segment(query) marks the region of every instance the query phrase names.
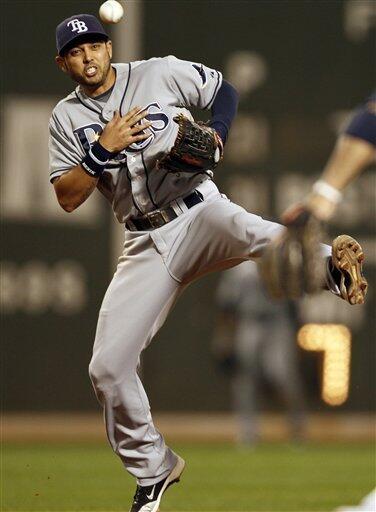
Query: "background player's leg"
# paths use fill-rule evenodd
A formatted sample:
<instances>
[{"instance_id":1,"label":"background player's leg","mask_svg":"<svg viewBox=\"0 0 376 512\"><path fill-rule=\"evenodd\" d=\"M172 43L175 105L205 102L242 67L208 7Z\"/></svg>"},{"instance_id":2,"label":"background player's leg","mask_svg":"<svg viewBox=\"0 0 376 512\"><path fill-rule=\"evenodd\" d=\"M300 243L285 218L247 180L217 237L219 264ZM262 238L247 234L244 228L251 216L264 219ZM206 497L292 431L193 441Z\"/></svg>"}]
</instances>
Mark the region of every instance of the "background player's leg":
<instances>
[{"instance_id":1,"label":"background player's leg","mask_svg":"<svg viewBox=\"0 0 376 512\"><path fill-rule=\"evenodd\" d=\"M262 366L268 381L272 384L277 396L282 402L286 410L289 426L289 430L292 440L299 441L303 439L306 421L305 408L305 403L303 389L304 385L301 376L297 356L297 347L295 339L295 331L287 318L283 318L276 316L276 319L265 326L265 334L268 341L265 345L265 349L262 355L263 357Z\"/></svg>"},{"instance_id":2,"label":"background player's leg","mask_svg":"<svg viewBox=\"0 0 376 512\"><path fill-rule=\"evenodd\" d=\"M105 295L100 312L92 358L89 369L90 376L98 398L104 408L108 438L114 450L120 457L125 467L137 480L140 485L152 485L167 476L176 462L176 457L170 449L166 447L163 438L153 425L148 399L137 373L140 353L161 326L174 303L181 289L176 281L170 277L160 257L151 243L148 235L127 234L128 241L112 281Z\"/></svg>"},{"instance_id":3,"label":"background player's leg","mask_svg":"<svg viewBox=\"0 0 376 512\"><path fill-rule=\"evenodd\" d=\"M260 369L259 358L260 340L259 338L260 330L257 324L247 333L248 335L237 340L236 353L237 365L232 381L232 390L234 409L238 423L238 443L245 445L253 445L257 443L259 439L259 420L258 401L260 378Z\"/></svg>"}]
</instances>

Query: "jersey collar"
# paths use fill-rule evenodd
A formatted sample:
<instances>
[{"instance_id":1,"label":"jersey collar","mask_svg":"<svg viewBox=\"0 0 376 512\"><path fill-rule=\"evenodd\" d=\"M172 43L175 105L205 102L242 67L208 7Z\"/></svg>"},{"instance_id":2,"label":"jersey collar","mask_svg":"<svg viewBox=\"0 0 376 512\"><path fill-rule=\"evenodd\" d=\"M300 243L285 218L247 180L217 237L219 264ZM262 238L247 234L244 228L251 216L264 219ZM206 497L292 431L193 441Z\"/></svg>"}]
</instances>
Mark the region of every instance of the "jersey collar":
<instances>
[{"instance_id":1,"label":"jersey collar","mask_svg":"<svg viewBox=\"0 0 376 512\"><path fill-rule=\"evenodd\" d=\"M112 66L116 72L116 77L112 92L107 102L104 106L94 99L88 96L82 91L81 86L76 86L75 93L81 103L90 110L95 112L107 121L111 120L115 111L120 109L125 96L127 87L129 80L131 67L129 63L125 64L112 64Z\"/></svg>"}]
</instances>

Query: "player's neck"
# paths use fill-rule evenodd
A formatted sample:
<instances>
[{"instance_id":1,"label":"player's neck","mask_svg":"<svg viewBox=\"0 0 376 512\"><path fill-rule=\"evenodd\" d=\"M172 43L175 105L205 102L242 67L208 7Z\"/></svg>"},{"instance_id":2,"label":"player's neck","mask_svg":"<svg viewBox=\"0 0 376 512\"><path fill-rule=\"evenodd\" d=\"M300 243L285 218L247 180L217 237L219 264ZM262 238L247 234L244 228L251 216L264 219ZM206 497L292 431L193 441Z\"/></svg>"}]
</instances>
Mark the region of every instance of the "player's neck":
<instances>
[{"instance_id":1,"label":"player's neck","mask_svg":"<svg viewBox=\"0 0 376 512\"><path fill-rule=\"evenodd\" d=\"M83 91L87 96L91 97L95 97L103 94L113 87L114 84L116 79L116 73L115 69L111 66L104 83L98 86L90 87L81 85Z\"/></svg>"}]
</instances>

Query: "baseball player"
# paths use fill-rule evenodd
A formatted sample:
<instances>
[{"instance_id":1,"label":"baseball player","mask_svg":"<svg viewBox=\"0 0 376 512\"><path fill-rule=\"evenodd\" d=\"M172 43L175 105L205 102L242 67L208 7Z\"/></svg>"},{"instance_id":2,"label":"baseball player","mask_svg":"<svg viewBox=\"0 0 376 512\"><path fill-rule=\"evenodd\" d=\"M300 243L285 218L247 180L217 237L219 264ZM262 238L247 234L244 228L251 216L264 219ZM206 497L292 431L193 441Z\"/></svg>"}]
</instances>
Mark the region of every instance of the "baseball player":
<instances>
[{"instance_id":1,"label":"baseball player","mask_svg":"<svg viewBox=\"0 0 376 512\"><path fill-rule=\"evenodd\" d=\"M300 203L293 205L286 210L282 216L283 221L290 224L303 209L309 210L315 217L324 222L330 220L342 198L342 193L348 185L352 182L375 160L376 138L376 92L374 92L354 114L345 130L339 137L321 177L313 186L311 193ZM366 512L376 509L376 488L361 501L358 506L349 506L339 507L335 512Z\"/></svg>"},{"instance_id":2,"label":"baseball player","mask_svg":"<svg viewBox=\"0 0 376 512\"><path fill-rule=\"evenodd\" d=\"M237 110L237 94L233 87L223 79L221 73L199 63L183 61L171 56L121 64L111 64L112 44L98 20L91 15L79 14L62 21L56 29L57 65L79 85L74 91L56 105L50 120L50 176L59 204L68 212L76 210L97 187L110 202L117 220L125 226L124 250L101 306L89 372L96 394L104 409L108 439L129 473L138 480L131 512L157 512L164 490L180 479L185 462L169 448L153 424L148 399L137 373L140 354L162 325L178 297L190 282L200 276L261 255L265 246L284 228L245 211L221 194L212 180L212 169L220 161L230 126ZM189 110L192 106L211 111L209 127L195 124ZM323 264L330 258L330 247L322 246ZM335 282L331 289L339 293Z\"/></svg>"}]
</instances>

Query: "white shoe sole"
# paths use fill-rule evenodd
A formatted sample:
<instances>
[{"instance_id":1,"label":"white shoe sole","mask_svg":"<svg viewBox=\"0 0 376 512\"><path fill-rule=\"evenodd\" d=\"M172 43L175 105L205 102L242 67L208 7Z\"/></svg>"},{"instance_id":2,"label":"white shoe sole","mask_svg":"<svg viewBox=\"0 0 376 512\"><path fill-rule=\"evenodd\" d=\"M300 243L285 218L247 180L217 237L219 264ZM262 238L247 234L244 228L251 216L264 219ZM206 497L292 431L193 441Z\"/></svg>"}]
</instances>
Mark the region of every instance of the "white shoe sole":
<instances>
[{"instance_id":1,"label":"white shoe sole","mask_svg":"<svg viewBox=\"0 0 376 512\"><path fill-rule=\"evenodd\" d=\"M158 512L160 503L163 495L167 488L174 483L179 482L181 474L184 470L185 466L185 461L181 457L177 456L177 462L175 466L170 474L167 478L158 496L157 500L155 504L151 510L151 512Z\"/></svg>"}]
</instances>

